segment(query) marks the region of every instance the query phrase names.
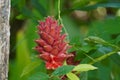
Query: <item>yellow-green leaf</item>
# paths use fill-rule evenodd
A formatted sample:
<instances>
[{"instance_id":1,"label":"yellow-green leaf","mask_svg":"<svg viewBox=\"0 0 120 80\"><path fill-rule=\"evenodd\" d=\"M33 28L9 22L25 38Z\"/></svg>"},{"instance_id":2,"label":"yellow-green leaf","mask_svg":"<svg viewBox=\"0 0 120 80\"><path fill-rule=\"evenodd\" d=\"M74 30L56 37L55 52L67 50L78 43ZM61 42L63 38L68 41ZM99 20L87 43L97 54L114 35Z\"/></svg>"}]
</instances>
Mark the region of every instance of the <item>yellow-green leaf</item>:
<instances>
[{"instance_id":1,"label":"yellow-green leaf","mask_svg":"<svg viewBox=\"0 0 120 80\"><path fill-rule=\"evenodd\" d=\"M81 72L85 71L94 70L98 68L96 67L95 67L89 64L81 64L79 65L75 67L74 67L73 71L80 71Z\"/></svg>"},{"instance_id":2,"label":"yellow-green leaf","mask_svg":"<svg viewBox=\"0 0 120 80\"><path fill-rule=\"evenodd\" d=\"M66 74L69 79L72 80L80 80L75 74L70 72L71 73Z\"/></svg>"},{"instance_id":3,"label":"yellow-green leaf","mask_svg":"<svg viewBox=\"0 0 120 80\"><path fill-rule=\"evenodd\" d=\"M37 62L33 62L26 66L23 70L21 76L22 77L27 74L29 73L41 64L40 61L35 61Z\"/></svg>"}]
</instances>

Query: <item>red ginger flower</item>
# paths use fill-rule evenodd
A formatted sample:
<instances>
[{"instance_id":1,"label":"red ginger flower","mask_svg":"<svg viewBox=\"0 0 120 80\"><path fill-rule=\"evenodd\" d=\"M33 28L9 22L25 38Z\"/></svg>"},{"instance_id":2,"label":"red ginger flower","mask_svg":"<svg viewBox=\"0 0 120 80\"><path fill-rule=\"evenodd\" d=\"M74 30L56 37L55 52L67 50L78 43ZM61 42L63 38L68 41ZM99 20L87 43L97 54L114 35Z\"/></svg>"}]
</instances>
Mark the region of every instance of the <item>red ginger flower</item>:
<instances>
[{"instance_id":1,"label":"red ginger flower","mask_svg":"<svg viewBox=\"0 0 120 80\"><path fill-rule=\"evenodd\" d=\"M59 26L57 20L55 20L51 17L47 17L45 21L46 22L42 22L42 20L38 26L38 34L40 35L40 39L38 39L37 38L36 43L39 45L34 48L41 54L39 54L40 58L41 58L45 61L46 65L46 68L49 69L55 69L63 65L64 60L69 56L66 53L67 50L69 46L68 45L65 41L66 35L67 34L61 34L61 31L62 27L60 24Z\"/></svg>"}]
</instances>

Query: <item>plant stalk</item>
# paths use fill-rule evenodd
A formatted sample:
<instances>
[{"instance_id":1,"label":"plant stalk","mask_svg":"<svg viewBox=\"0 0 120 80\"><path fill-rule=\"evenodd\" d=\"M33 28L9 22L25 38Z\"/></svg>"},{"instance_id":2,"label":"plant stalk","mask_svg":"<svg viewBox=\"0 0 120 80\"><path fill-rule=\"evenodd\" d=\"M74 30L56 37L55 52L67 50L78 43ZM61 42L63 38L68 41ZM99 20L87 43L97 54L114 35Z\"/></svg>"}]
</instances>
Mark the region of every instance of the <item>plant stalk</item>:
<instances>
[{"instance_id":1,"label":"plant stalk","mask_svg":"<svg viewBox=\"0 0 120 80\"><path fill-rule=\"evenodd\" d=\"M101 61L114 54L118 52L118 50L114 50L114 51L108 53L102 56L95 59L93 59L95 60L91 62L88 64L93 64L97 62Z\"/></svg>"}]
</instances>

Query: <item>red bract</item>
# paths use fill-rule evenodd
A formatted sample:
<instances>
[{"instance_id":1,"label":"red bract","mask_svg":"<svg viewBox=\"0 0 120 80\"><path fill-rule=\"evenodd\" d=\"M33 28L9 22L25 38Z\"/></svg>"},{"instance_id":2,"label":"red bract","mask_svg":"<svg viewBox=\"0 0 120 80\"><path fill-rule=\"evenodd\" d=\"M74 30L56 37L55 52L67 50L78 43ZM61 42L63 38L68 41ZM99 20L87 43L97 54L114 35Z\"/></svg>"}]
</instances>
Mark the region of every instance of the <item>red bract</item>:
<instances>
[{"instance_id":1,"label":"red bract","mask_svg":"<svg viewBox=\"0 0 120 80\"><path fill-rule=\"evenodd\" d=\"M43 59L44 60L46 64L46 68L49 69L55 69L63 65L64 60L69 56L66 53L67 50L69 46L68 45L66 41L65 43L66 34L61 34L61 31L62 27L60 24L59 26L57 20L53 19L53 17L47 17L45 21L41 21L38 26L38 34L40 35L40 39L37 39L36 42L38 44L35 48L40 54L39 53L39 57Z\"/></svg>"},{"instance_id":2,"label":"red bract","mask_svg":"<svg viewBox=\"0 0 120 80\"><path fill-rule=\"evenodd\" d=\"M71 52L71 55L73 56L71 56L66 59L66 63L69 65L76 65L80 64L80 60L75 60L76 54L75 50L74 52Z\"/></svg>"}]
</instances>

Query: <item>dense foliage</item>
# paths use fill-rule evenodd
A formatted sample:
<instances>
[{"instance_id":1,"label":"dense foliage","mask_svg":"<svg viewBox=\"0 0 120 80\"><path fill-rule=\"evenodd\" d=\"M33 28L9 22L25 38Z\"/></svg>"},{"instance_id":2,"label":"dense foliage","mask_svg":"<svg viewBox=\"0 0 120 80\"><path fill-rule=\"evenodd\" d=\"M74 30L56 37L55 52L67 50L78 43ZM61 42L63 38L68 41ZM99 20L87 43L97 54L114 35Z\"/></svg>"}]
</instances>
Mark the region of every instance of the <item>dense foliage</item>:
<instances>
[{"instance_id":1,"label":"dense foliage","mask_svg":"<svg viewBox=\"0 0 120 80\"><path fill-rule=\"evenodd\" d=\"M120 0L61 0L60 8L58 8L59 6L59 0L11 0L11 18L10 22L11 28L11 46L10 53L9 76L9 80L60 80L60 78L64 78L68 77L71 80L79 80L79 78L82 80L120 80L120 71L119 66L120 68L120 61L119 63L120 57L120 8ZM38 58L38 53L33 49L36 45L34 41L35 40L39 38L39 37L35 31L37 31L37 27L38 23L39 20L43 20L48 16L53 16L62 24L64 28L63 27L62 33L66 33L67 35L67 39L66 39L71 47L68 51L68 53L73 52L75 53L75 57L71 59L77 61L81 64L69 65L64 65L60 67L53 71L49 70L46 69L45 64L43 60ZM61 11L61 15L59 15L59 11ZM93 71L88 71L91 70Z\"/></svg>"}]
</instances>

